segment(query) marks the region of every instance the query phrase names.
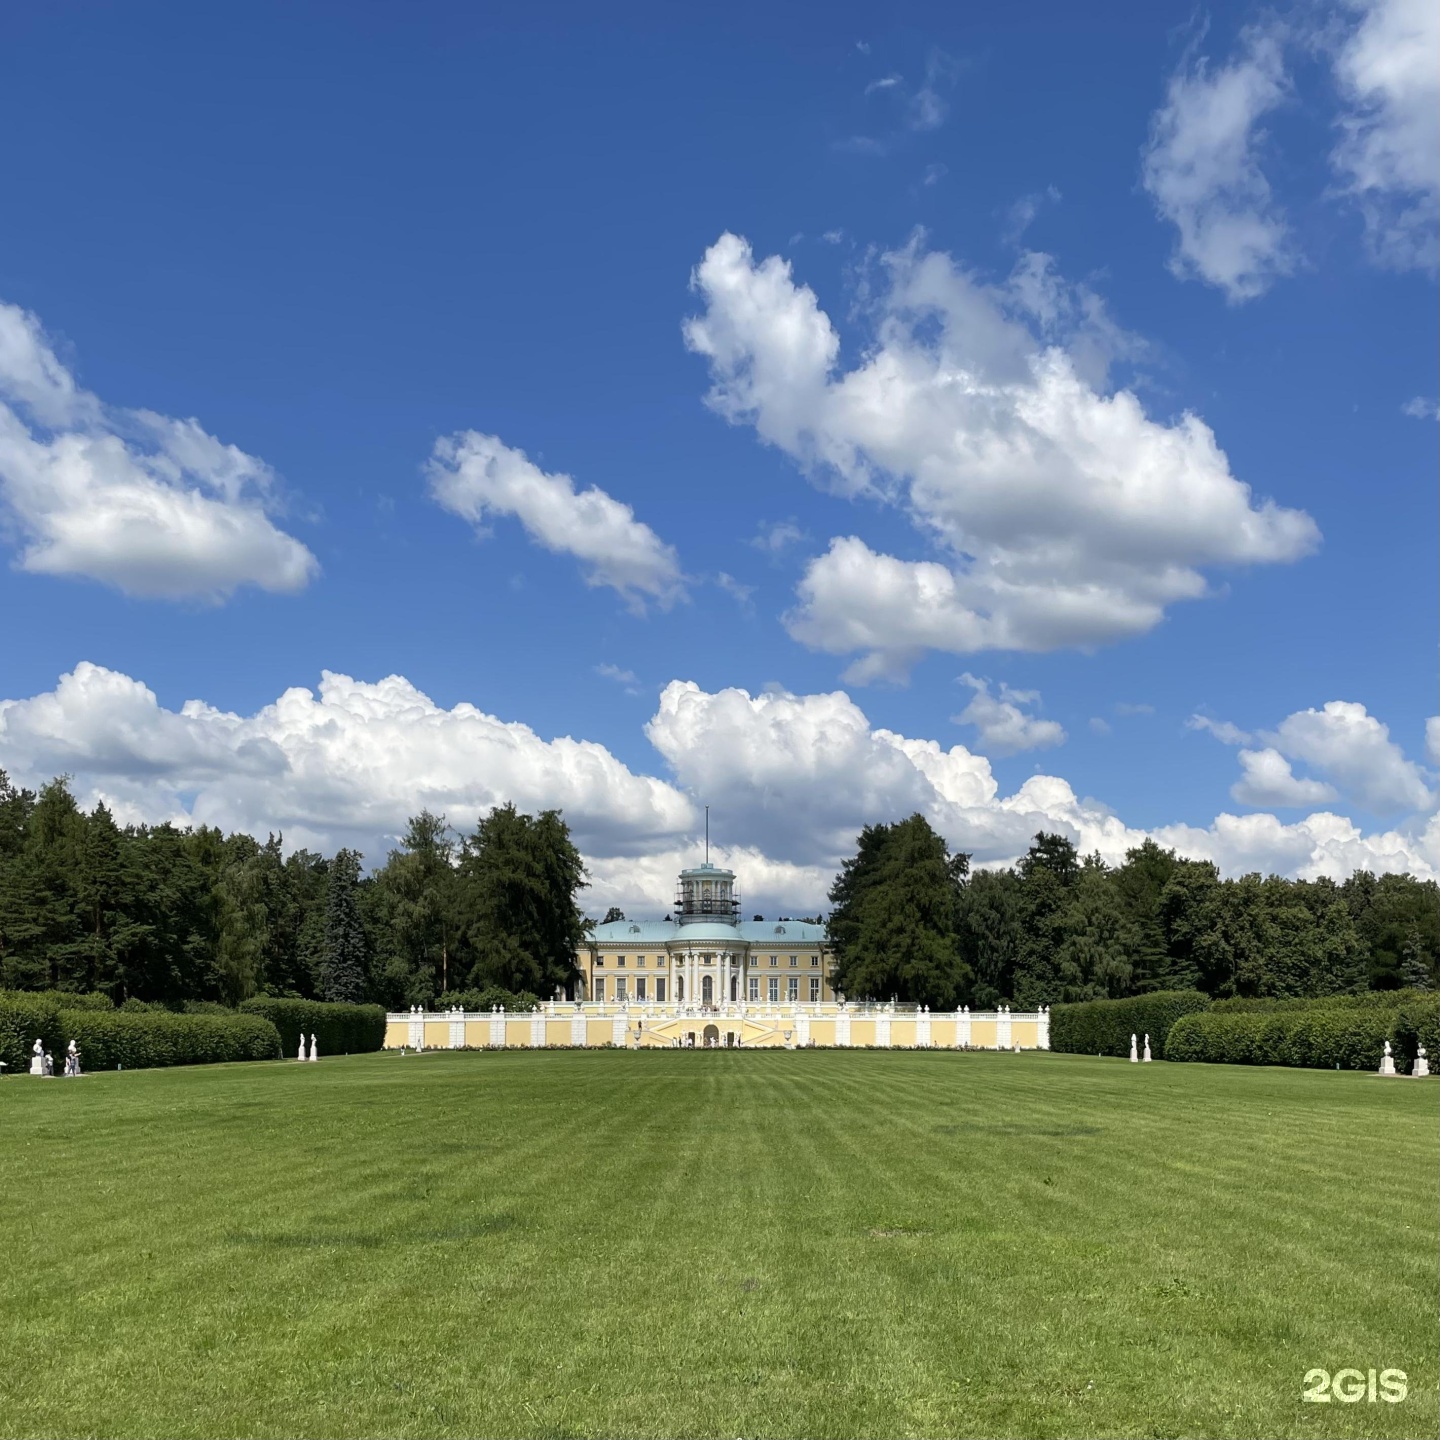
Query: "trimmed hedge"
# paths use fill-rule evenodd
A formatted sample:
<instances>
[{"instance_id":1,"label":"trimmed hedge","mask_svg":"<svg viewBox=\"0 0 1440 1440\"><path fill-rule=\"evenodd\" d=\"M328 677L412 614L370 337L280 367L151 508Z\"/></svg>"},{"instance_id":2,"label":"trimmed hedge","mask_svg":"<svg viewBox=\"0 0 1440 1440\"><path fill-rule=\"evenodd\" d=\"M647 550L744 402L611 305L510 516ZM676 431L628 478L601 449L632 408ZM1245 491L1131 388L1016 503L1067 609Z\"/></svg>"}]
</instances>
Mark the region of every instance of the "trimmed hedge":
<instances>
[{"instance_id":1,"label":"trimmed hedge","mask_svg":"<svg viewBox=\"0 0 1440 1440\"><path fill-rule=\"evenodd\" d=\"M1053 1005L1050 1014L1050 1048L1058 1052L1128 1057L1132 1033L1142 1041L1148 1033L1154 1059L1167 1059L1167 1037L1173 1024L1182 1017L1207 1008L1211 1000L1201 991L1184 990L1156 992L1122 999Z\"/></svg>"},{"instance_id":2,"label":"trimmed hedge","mask_svg":"<svg viewBox=\"0 0 1440 1440\"><path fill-rule=\"evenodd\" d=\"M1408 1074L1415 1060L1418 1045L1424 1044L1433 1074L1440 1063L1440 998L1430 994L1426 999L1401 1006L1395 1013L1390 1038L1397 1068Z\"/></svg>"},{"instance_id":3,"label":"trimmed hedge","mask_svg":"<svg viewBox=\"0 0 1440 1440\"><path fill-rule=\"evenodd\" d=\"M1192 1013L1177 1020L1167 1036L1167 1055L1170 1060L1194 1062L1378 1070L1385 1040L1390 1038L1396 1012L1382 1007L1314 1007L1305 1009L1264 1012L1224 1012Z\"/></svg>"},{"instance_id":4,"label":"trimmed hedge","mask_svg":"<svg viewBox=\"0 0 1440 1440\"><path fill-rule=\"evenodd\" d=\"M7 1068L0 1075L28 1074L33 1044L36 1038L41 1038L56 1060L57 1068L63 1068L58 1058L63 1049L65 1032L61 1022L59 1008L51 994L17 992L0 992L0 1059Z\"/></svg>"},{"instance_id":5,"label":"trimmed hedge","mask_svg":"<svg viewBox=\"0 0 1440 1440\"><path fill-rule=\"evenodd\" d=\"M1434 997L1434 993L1415 989L1396 989L1306 998L1290 997L1230 998L1213 1002L1210 1008L1213 1013L1274 1013L1329 1008L1392 1011L1408 1004Z\"/></svg>"},{"instance_id":6,"label":"trimmed hedge","mask_svg":"<svg viewBox=\"0 0 1440 1440\"><path fill-rule=\"evenodd\" d=\"M261 1016L271 1022L280 1034L284 1057L295 1058L301 1034L317 1036L320 1056L377 1051L383 1047L386 1027L386 1012L380 1005L334 1003L267 997L255 997L241 1002L241 1013Z\"/></svg>"},{"instance_id":7,"label":"trimmed hedge","mask_svg":"<svg viewBox=\"0 0 1440 1440\"><path fill-rule=\"evenodd\" d=\"M64 1011L60 1016L67 1042L73 1038L79 1046L84 1070L130 1069L281 1058L280 1037L274 1025L260 1016L183 1015L166 1012L101 1014L93 1011ZM60 1070L59 1051L55 1063Z\"/></svg>"}]
</instances>

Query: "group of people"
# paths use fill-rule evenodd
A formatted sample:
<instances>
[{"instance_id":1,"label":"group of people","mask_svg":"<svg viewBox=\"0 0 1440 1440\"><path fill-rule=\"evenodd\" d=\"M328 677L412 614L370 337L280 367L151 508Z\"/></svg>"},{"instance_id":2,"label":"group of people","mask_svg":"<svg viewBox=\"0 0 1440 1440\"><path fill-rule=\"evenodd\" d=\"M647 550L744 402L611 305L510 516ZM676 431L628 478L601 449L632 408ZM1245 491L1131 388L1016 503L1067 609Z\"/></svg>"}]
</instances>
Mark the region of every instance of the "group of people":
<instances>
[{"instance_id":1,"label":"group of people","mask_svg":"<svg viewBox=\"0 0 1440 1440\"><path fill-rule=\"evenodd\" d=\"M52 1053L45 1047L42 1039L37 1037L32 1048L31 1074L52 1078L55 1072ZM63 1075L68 1076L77 1076L81 1074L80 1052L76 1042L72 1037L65 1054Z\"/></svg>"}]
</instances>

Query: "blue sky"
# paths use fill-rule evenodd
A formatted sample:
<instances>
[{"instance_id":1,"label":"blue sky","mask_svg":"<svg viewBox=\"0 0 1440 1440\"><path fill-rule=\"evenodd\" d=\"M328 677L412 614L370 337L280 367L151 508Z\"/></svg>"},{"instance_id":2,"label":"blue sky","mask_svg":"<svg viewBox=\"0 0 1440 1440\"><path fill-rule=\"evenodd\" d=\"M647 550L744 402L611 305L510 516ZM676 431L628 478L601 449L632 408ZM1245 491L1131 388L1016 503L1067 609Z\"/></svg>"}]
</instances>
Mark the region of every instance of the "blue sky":
<instances>
[{"instance_id":1,"label":"blue sky","mask_svg":"<svg viewBox=\"0 0 1440 1440\"><path fill-rule=\"evenodd\" d=\"M752 895L810 905L859 824L924 809L955 845L999 862L1043 824L1116 858L1144 832L1236 870L1440 869L1435 764L1436 345L1437 24L1415 0L1327 6L1113 6L1100 21L1069 6L654 7L489 6L13 6L0 21L6 222L0 229L0 622L0 764L30 784L60 770L129 819L205 820L378 855L421 802L466 825L496 800L562 805L590 855L599 899L662 902L706 800Z\"/></svg>"}]
</instances>

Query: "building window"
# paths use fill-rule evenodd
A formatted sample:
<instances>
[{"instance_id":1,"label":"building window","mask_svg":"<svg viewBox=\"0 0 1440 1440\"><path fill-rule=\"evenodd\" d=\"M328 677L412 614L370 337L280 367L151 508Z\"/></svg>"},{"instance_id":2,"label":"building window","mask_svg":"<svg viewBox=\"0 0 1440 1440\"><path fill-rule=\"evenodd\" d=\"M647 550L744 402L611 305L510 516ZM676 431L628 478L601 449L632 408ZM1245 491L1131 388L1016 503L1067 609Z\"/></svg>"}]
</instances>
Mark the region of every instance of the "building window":
<instances>
[{"instance_id":1,"label":"building window","mask_svg":"<svg viewBox=\"0 0 1440 1440\"><path fill-rule=\"evenodd\" d=\"M791 955L789 958L790 967L798 967L799 960L797 955Z\"/></svg>"},{"instance_id":2,"label":"building window","mask_svg":"<svg viewBox=\"0 0 1440 1440\"><path fill-rule=\"evenodd\" d=\"M602 975L594 978L594 999L598 1002L603 1002L605 999L605 979Z\"/></svg>"},{"instance_id":3,"label":"building window","mask_svg":"<svg viewBox=\"0 0 1440 1440\"><path fill-rule=\"evenodd\" d=\"M603 967L604 963L603 955L596 955L594 959L594 966L597 968Z\"/></svg>"},{"instance_id":4,"label":"building window","mask_svg":"<svg viewBox=\"0 0 1440 1440\"><path fill-rule=\"evenodd\" d=\"M627 997L627 984L626 977L617 977L615 989L615 997L617 1001L624 1001Z\"/></svg>"},{"instance_id":5,"label":"building window","mask_svg":"<svg viewBox=\"0 0 1440 1440\"><path fill-rule=\"evenodd\" d=\"M647 997L647 984L646 977L636 977L635 990L637 1000L644 1001Z\"/></svg>"},{"instance_id":6,"label":"building window","mask_svg":"<svg viewBox=\"0 0 1440 1440\"><path fill-rule=\"evenodd\" d=\"M642 968L646 966L646 957L642 955L637 955L636 960L636 966Z\"/></svg>"},{"instance_id":7,"label":"building window","mask_svg":"<svg viewBox=\"0 0 1440 1440\"><path fill-rule=\"evenodd\" d=\"M788 978L787 993L787 998L791 1003L798 1001L799 995L799 977L793 976Z\"/></svg>"},{"instance_id":8,"label":"building window","mask_svg":"<svg viewBox=\"0 0 1440 1440\"><path fill-rule=\"evenodd\" d=\"M625 968L626 964L626 956L622 955L616 956L616 963L619 968Z\"/></svg>"},{"instance_id":9,"label":"building window","mask_svg":"<svg viewBox=\"0 0 1440 1440\"><path fill-rule=\"evenodd\" d=\"M779 998L779 984L778 977L770 977L768 983L768 999L770 1003L777 1003Z\"/></svg>"},{"instance_id":10,"label":"building window","mask_svg":"<svg viewBox=\"0 0 1440 1440\"><path fill-rule=\"evenodd\" d=\"M820 980L818 976L811 976L809 980L809 998L811 1003L818 1003L820 999Z\"/></svg>"},{"instance_id":11,"label":"building window","mask_svg":"<svg viewBox=\"0 0 1440 1440\"><path fill-rule=\"evenodd\" d=\"M751 976L748 982L748 997L751 1002L758 1002L759 998L759 977Z\"/></svg>"},{"instance_id":12,"label":"building window","mask_svg":"<svg viewBox=\"0 0 1440 1440\"><path fill-rule=\"evenodd\" d=\"M778 967L778 956L772 954L769 958L769 965L773 967Z\"/></svg>"},{"instance_id":13,"label":"building window","mask_svg":"<svg viewBox=\"0 0 1440 1440\"><path fill-rule=\"evenodd\" d=\"M666 980L662 977L657 977L655 981L655 998L657 1002L664 1003L666 999Z\"/></svg>"},{"instance_id":14,"label":"building window","mask_svg":"<svg viewBox=\"0 0 1440 1440\"><path fill-rule=\"evenodd\" d=\"M685 998L685 982L683 976L676 976L676 999L677 1003L683 1003Z\"/></svg>"}]
</instances>

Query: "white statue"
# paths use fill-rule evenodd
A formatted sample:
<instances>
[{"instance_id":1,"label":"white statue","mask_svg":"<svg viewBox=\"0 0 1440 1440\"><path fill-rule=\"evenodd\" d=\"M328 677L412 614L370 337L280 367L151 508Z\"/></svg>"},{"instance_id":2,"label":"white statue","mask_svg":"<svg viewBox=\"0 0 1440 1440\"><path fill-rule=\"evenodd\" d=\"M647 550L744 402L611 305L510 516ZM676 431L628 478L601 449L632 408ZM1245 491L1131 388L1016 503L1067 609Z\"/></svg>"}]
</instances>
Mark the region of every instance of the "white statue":
<instances>
[{"instance_id":1,"label":"white statue","mask_svg":"<svg viewBox=\"0 0 1440 1440\"><path fill-rule=\"evenodd\" d=\"M1382 1076L1395 1076L1396 1072L1392 1055L1391 1044L1388 1039L1384 1042L1383 1055L1378 1073Z\"/></svg>"},{"instance_id":2,"label":"white statue","mask_svg":"<svg viewBox=\"0 0 1440 1440\"><path fill-rule=\"evenodd\" d=\"M30 1074L44 1076L44 1048L42 1039L37 1037L32 1048L32 1058L30 1066Z\"/></svg>"},{"instance_id":3,"label":"white statue","mask_svg":"<svg viewBox=\"0 0 1440 1440\"><path fill-rule=\"evenodd\" d=\"M303 1030L299 1033L297 1059L302 1062L306 1060L306 1038Z\"/></svg>"},{"instance_id":4,"label":"white statue","mask_svg":"<svg viewBox=\"0 0 1440 1440\"><path fill-rule=\"evenodd\" d=\"M1144 1037L1143 1059L1143 1063L1152 1063L1152 1057L1149 1036L1147 1032Z\"/></svg>"},{"instance_id":5,"label":"white statue","mask_svg":"<svg viewBox=\"0 0 1440 1440\"><path fill-rule=\"evenodd\" d=\"M1423 1078L1430 1074L1426 1049L1420 1044L1417 1048L1417 1054L1412 1071L1412 1078Z\"/></svg>"},{"instance_id":6,"label":"white statue","mask_svg":"<svg viewBox=\"0 0 1440 1440\"><path fill-rule=\"evenodd\" d=\"M1131 1063L1138 1063L1137 1042L1137 1036L1132 1032L1130 1047L1129 1059Z\"/></svg>"},{"instance_id":7,"label":"white statue","mask_svg":"<svg viewBox=\"0 0 1440 1440\"><path fill-rule=\"evenodd\" d=\"M310 1039L310 1045L308 1057L309 1061L318 1061L318 1040L316 1035L312 1032Z\"/></svg>"}]
</instances>

